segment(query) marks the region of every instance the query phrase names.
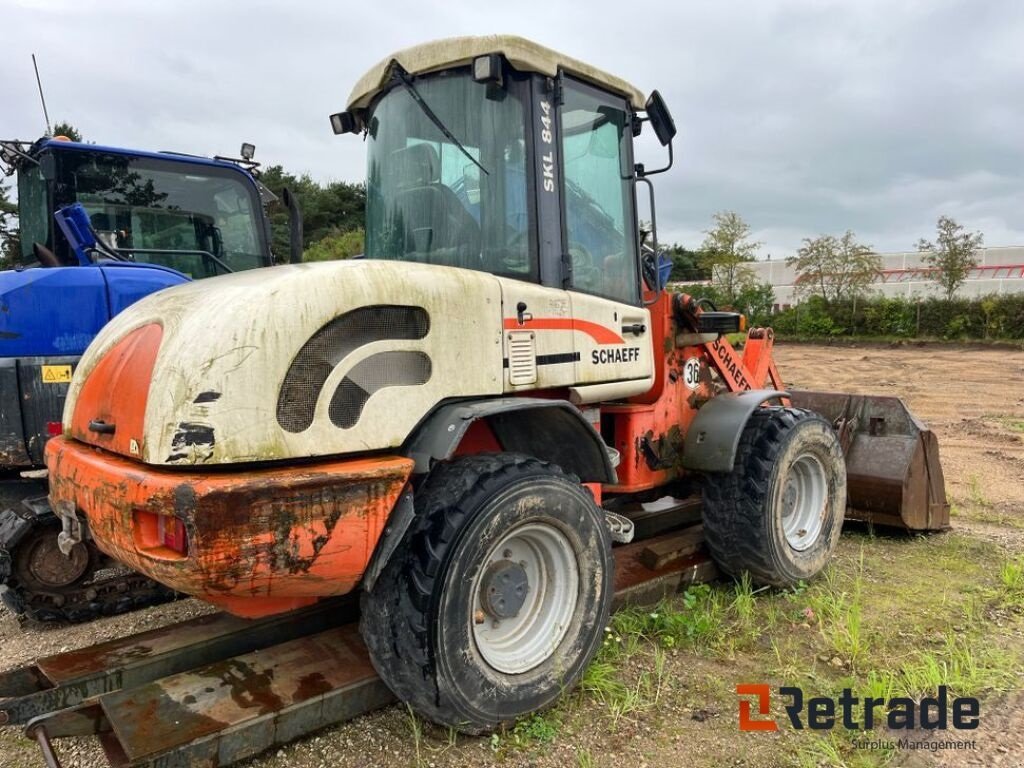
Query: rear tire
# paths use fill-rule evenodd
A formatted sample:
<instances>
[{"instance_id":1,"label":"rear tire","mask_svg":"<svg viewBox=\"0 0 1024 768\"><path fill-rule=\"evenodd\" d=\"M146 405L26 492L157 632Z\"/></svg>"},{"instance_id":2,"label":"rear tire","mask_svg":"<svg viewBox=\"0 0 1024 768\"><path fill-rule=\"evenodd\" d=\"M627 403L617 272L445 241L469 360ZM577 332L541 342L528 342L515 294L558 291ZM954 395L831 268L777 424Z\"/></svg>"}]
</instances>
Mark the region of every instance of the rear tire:
<instances>
[{"instance_id":1,"label":"rear tire","mask_svg":"<svg viewBox=\"0 0 1024 768\"><path fill-rule=\"evenodd\" d=\"M704 522L706 542L713 558L722 570L736 577L748 574L756 584L788 587L815 576L829 563L838 543L847 499L845 463L839 441L830 424L818 414L800 408L764 407L753 412L741 437L732 473L707 475L704 486Z\"/></svg>"},{"instance_id":2,"label":"rear tire","mask_svg":"<svg viewBox=\"0 0 1024 768\"><path fill-rule=\"evenodd\" d=\"M475 735L552 705L562 693L574 687L598 648L609 617L613 589L611 543L602 513L578 480L553 465L517 454L467 456L436 467L416 494L416 517L370 593L364 591L360 629L377 672L399 699L430 720Z\"/></svg>"}]
</instances>

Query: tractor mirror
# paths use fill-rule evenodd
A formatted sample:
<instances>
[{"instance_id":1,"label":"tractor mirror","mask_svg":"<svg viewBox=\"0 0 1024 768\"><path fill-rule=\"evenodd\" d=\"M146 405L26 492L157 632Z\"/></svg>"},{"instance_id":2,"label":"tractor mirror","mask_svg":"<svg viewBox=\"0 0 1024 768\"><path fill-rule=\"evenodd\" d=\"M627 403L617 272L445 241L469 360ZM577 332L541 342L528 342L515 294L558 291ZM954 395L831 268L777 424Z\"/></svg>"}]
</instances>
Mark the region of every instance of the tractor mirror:
<instances>
[{"instance_id":1,"label":"tractor mirror","mask_svg":"<svg viewBox=\"0 0 1024 768\"><path fill-rule=\"evenodd\" d=\"M336 113L329 116L334 134L338 135L348 133L355 133L358 129L358 125L353 113L347 111Z\"/></svg>"},{"instance_id":2,"label":"tractor mirror","mask_svg":"<svg viewBox=\"0 0 1024 768\"><path fill-rule=\"evenodd\" d=\"M45 180L52 181L56 179L57 175L56 164L56 160L52 152L46 152L41 154L38 160L41 174Z\"/></svg>"},{"instance_id":3,"label":"tractor mirror","mask_svg":"<svg viewBox=\"0 0 1024 768\"><path fill-rule=\"evenodd\" d=\"M659 141L663 146L667 146L672 140L676 134L676 126L669 110L659 92L654 90L646 102L645 110Z\"/></svg>"}]
</instances>

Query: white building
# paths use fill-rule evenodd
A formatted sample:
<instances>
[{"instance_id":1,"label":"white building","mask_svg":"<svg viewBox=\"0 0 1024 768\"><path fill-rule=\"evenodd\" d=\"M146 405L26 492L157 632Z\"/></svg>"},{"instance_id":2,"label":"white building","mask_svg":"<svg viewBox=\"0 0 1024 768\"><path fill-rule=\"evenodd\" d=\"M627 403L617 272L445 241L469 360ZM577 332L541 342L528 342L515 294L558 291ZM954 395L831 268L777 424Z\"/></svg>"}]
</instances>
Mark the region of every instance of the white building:
<instances>
[{"instance_id":1,"label":"white building","mask_svg":"<svg viewBox=\"0 0 1024 768\"><path fill-rule=\"evenodd\" d=\"M1024 246L981 248L978 265L957 292L956 296L967 298L993 294L1024 292ZM919 252L881 253L883 267L878 279L872 287L873 292L886 296L938 296L943 292L931 277L932 271L925 265ZM751 265L757 280L770 283L774 288L777 304L782 307L796 303L794 292L795 270L783 260L757 261Z\"/></svg>"}]
</instances>

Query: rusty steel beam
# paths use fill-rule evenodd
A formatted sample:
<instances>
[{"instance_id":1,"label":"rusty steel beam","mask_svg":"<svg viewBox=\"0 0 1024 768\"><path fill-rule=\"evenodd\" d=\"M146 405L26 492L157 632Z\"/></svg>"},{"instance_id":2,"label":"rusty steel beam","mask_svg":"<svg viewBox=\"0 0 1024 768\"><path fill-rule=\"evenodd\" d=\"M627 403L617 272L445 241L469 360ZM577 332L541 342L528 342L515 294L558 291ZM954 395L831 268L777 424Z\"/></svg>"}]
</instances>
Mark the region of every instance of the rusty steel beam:
<instances>
[{"instance_id":1,"label":"rusty steel beam","mask_svg":"<svg viewBox=\"0 0 1024 768\"><path fill-rule=\"evenodd\" d=\"M112 766L123 760L130 766L201 765L227 766L321 728L389 704L395 698L374 671L367 650L359 638L357 625L353 623L157 680L136 688L103 695L97 700L109 727L101 741Z\"/></svg>"},{"instance_id":2,"label":"rusty steel beam","mask_svg":"<svg viewBox=\"0 0 1024 768\"><path fill-rule=\"evenodd\" d=\"M13 697L0 701L11 722L28 722L25 735L38 741L45 765L61 768L51 740L71 736L96 735L112 768L176 768L195 765L224 767L318 730L387 705L395 698L377 675L357 631L357 602L350 598L256 622L218 614L41 660L35 665L0 675L0 691ZM676 558L653 571L644 565L644 551L651 546L669 545L681 535L676 531L614 549L616 565L614 608L655 602L692 584L714 578L718 571L703 552ZM696 540L700 527L696 525L687 532Z\"/></svg>"},{"instance_id":3,"label":"rusty steel beam","mask_svg":"<svg viewBox=\"0 0 1024 768\"><path fill-rule=\"evenodd\" d=\"M222 613L205 616L82 649L39 659L35 664L0 673L0 724L24 724L36 716L78 704L90 697L124 688L130 688L168 675L275 644L354 620L357 616L357 601L351 597L323 602L310 608L257 621L250 621Z\"/></svg>"}]
</instances>

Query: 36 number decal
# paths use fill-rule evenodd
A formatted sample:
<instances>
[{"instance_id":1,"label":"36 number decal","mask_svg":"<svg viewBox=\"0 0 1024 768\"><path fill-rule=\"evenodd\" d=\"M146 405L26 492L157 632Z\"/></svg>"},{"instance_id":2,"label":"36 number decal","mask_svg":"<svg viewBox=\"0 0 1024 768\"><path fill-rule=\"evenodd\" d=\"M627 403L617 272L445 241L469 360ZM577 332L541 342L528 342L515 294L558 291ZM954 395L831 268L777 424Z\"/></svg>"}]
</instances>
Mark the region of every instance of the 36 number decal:
<instances>
[{"instance_id":1,"label":"36 number decal","mask_svg":"<svg viewBox=\"0 0 1024 768\"><path fill-rule=\"evenodd\" d=\"M698 356L686 359L683 369L683 380L687 387L691 389L697 389L700 384L701 360Z\"/></svg>"}]
</instances>

